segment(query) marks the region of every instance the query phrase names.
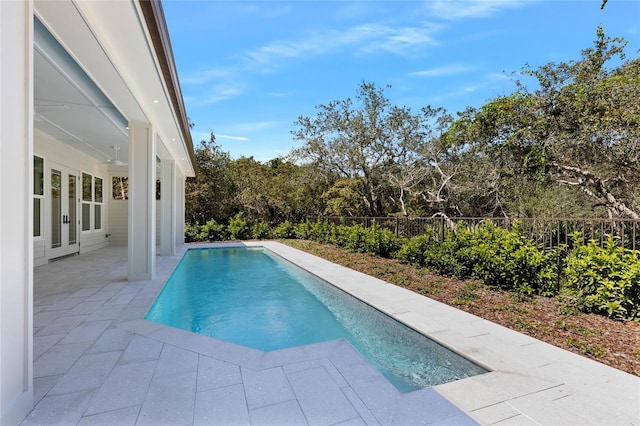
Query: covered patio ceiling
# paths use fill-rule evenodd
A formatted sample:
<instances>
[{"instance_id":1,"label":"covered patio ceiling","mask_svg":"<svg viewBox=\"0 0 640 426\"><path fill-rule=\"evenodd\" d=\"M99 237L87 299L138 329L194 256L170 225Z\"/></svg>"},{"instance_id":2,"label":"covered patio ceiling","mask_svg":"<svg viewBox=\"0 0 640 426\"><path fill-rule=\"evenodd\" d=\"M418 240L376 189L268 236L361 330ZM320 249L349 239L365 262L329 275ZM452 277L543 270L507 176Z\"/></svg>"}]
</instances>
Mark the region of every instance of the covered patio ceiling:
<instances>
[{"instance_id":1,"label":"covered patio ceiling","mask_svg":"<svg viewBox=\"0 0 640 426\"><path fill-rule=\"evenodd\" d=\"M34 127L39 130L101 162L114 159L115 148L124 149L123 154L126 160L126 149L128 141L128 122L105 95L47 30L40 21L36 19L34 31L35 44L34 53Z\"/></svg>"},{"instance_id":2,"label":"covered patio ceiling","mask_svg":"<svg viewBox=\"0 0 640 426\"><path fill-rule=\"evenodd\" d=\"M102 163L109 164L116 157L126 163L128 154L128 126L130 122L152 123L157 137L157 158L174 160L184 176L193 176L195 167L192 142L189 133L179 87L177 80L168 84L165 70L146 26L143 8L137 0L115 2L35 2L34 41L34 127Z\"/></svg>"}]
</instances>

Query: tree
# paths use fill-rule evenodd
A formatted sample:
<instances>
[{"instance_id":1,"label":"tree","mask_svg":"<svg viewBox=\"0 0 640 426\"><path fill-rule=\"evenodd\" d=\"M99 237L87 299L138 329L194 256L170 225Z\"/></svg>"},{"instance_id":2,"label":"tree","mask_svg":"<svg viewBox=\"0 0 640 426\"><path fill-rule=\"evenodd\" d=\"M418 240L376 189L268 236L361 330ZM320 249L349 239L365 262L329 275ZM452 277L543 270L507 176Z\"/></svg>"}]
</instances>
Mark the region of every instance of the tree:
<instances>
[{"instance_id":1,"label":"tree","mask_svg":"<svg viewBox=\"0 0 640 426\"><path fill-rule=\"evenodd\" d=\"M631 61L610 69L606 66L615 59L624 60L624 39L606 37L602 28L598 28L595 47L583 50L581 60L548 64L535 68L526 65L522 73L534 78L537 84L532 90L519 80L516 93L493 100L469 116L465 122L466 138L470 150L486 153L494 162L498 178L496 192L505 202L505 194L515 195L529 186L509 187L509 183L517 184L523 175L538 183L538 189L547 188L550 192L559 185L580 189L592 202L594 207L604 207L606 216L638 218L638 193L640 178L638 162L640 151L640 60Z\"/></svg>"},{"instance_id":2,"label":"tree","mask_svg":"<svg viewBox=\"0 0 640 426\"><path fill-rule=\"evenodd\" d=\"M234 202L235 186L229 171L230 158L228 153L222 151L216 143L215 135L211 133L209 141L201 141L195 151L195 155L199 170L197 176L193 178L187 178L185 188L185 210L186 214L185 221L192 224L203 224L212 219L220 222L225 221L236 213L237 208Z\"/></svg>"},{"instance_id":3,"label":"tree","mask_svg":"<svg viewBox=\"0 0 640 426\"><path fill-rule=\"evenodd\" d=\"M556 64L551 63L536 69L525 69L525 73L534 76L540 87L534 92L522 91L533 98L527 111L529 120L535 124L535 131L524 130L514 140L515 144L527 148L525 159L530 168L537 171L544 169L546 176L561 184L579 188L593 200L595 206L604 207L608 217L619 217L640 218L637 198L640 176L640 61L636 59L611 69L606 66L615 59L624 60L625 40L607 37L602 28L598 28L594 47L584 50L580 61Z\"/></svg>"},{"instance_id":4,"label":"tree","mask_svg":"<svg viewBox=\"0 0 640 426\"><path fill-rule=\"evenodd\" d=\"M370 83L363 83L359 86L354 103L350 98L315 107L318 112L316 117L299 117L295 124L299 128L292 132L296 139L305 142L302 147L292 151L291 158L316 164L328 174L334 173L346 179L356 178L362 180L362 191L360 195L366 207L366 214L372 216L382 215L382 196L385 184L384 173L392 159L393 145L398 141L390 122L393 111L390 102L384 95L383 90Z\"/></svg>"}]
</instances>

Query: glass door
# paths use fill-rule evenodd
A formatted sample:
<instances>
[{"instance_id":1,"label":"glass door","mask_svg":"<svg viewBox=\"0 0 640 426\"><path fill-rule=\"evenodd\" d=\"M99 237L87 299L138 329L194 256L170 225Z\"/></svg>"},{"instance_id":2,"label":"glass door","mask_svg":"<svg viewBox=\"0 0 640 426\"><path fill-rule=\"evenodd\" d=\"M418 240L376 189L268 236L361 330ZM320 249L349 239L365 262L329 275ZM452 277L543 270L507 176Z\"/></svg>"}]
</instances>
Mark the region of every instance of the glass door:
<instances>
[{"instance_id":1,"label":"glass door","mask_svg":"<svg viewBox=\"0 0 640 426\"><path fill-rule=\"evenodd\" d=\"M78 185L79 173L63 166L52 163L49 171L50 187L50 243L48 257L50 259L79 252L79 237L78 208L79 201L78 196Z\"/></svg>"}]
</instances>

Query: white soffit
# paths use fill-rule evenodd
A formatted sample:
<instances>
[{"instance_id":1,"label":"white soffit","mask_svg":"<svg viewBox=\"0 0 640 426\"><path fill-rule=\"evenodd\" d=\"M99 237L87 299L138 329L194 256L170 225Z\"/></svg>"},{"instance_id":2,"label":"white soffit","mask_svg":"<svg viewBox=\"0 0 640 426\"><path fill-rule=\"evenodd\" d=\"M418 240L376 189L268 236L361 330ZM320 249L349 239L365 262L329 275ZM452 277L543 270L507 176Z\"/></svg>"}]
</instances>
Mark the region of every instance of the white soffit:
<instances>
[{"instance_id":1,"label":"white soffit","mask_svg":"<svg viewBox=\"0 0 640 426\"><path fill-rule=\"evenodd\" d=\"M39 18L118 110L131 122L150 122L167 149L163 154L169 154L185 176L193 176L193 167L169 98L147 33L143 18L135 0L116 1L35 1L35 12Z\"/></svg>"}]
</instances>

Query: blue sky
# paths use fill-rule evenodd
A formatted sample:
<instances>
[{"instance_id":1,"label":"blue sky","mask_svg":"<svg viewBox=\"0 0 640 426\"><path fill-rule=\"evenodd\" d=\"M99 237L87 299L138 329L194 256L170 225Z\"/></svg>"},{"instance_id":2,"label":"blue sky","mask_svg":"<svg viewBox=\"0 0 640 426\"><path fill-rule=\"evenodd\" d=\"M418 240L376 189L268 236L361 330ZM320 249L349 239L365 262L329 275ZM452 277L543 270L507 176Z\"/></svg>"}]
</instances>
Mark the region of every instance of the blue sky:
<instances>
[{"instance_id":1,"label":"blue sky","mask_svg":"<svg viewBox=\"0 0 640 426\"><path fill-rule=\"evenodd\" d=\"M264 161L286 154L301 143L292 139L295 121L300 115L315 116L315 105L354 96L360 81L373 82L379 87L392 86L384 92L394 105L411 107L416 113L423 106L443 107L453 113L469 106L479 107L492 98L513 92L515 87L509 76L528 63L534 65L579 59L581 50L591 46L600 23L608 35L628 39L627 59L638 57L640 46L640 0L610 0L603 11L598 0L548 1L520 0L378 1L205 1L165 0L163 4L188 116L195 125L191 132L195 144L214 133L220 146L234 158L245 156Z\"/></svg>"}]
</instances>

